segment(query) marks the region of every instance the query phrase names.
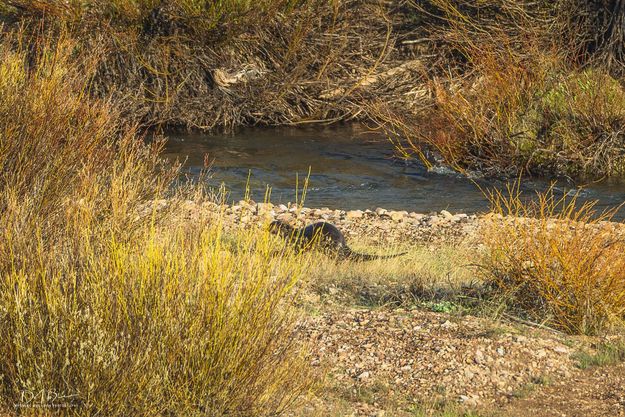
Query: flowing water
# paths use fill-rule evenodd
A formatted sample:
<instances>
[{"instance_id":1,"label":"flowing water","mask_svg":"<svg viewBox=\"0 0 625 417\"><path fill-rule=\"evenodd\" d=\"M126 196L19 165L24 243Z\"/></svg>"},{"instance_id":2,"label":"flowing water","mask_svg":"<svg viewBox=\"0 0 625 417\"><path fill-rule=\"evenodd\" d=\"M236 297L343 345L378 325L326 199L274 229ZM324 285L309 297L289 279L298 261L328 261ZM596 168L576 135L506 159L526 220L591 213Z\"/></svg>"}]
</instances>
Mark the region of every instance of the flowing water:
<instances>
[{"instance_id":1,"label":"flowing water","mask_svg":"<svg viewBox=\"0 0 625 417\"><path fill-rule=\"evenodd\" d=\"M167 158L185 162L185 173L196 178L204 167L206 154L212 163L209 185L216 187L224 185L229 192L229 201L237 201L243 198L248 187L251 199L264 201L267 187L271 187L271 203L296 202L296 183L301 189L310 169L305 205L311 207L327 207L335 209L373 209L380 207L388 209L414 211L424 213L446 209L452 212L474 213L487 210L489 203L473 180L444 167L438 167L429 171L419 160L405 160L396 156L393 147L383 135L369 133L355 125L326 128L294 128L244 129L233 135L169 134L165 152ZM586 186L580 194L583 199L599 200L598 207L605 208L621 204L625 199L625 182L604 182ZM550 185L549 180L523 180L522 189L529 195L534 190L543 190ZM482 188L505 187L505 183L497 180L476 180ZM562 193L575 189L576 184L559 181L556 189Z\"/></svg>"}]
</instances>

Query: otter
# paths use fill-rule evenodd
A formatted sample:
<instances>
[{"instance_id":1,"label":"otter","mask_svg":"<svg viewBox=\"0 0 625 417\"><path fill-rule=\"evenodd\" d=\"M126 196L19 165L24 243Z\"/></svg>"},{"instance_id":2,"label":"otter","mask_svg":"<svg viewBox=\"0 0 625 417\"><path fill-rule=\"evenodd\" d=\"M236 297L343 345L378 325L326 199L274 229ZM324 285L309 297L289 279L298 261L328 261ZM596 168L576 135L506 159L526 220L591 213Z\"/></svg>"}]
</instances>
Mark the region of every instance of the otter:
<instances>
[{"instance_id":1,"label":"otter","mask_svg":"<svg viewBox=\"0 0 625 417\"><path fill-rule=\"evenodd\" d=\"M291 243L299 250L305 249L315 244L332 253L336 254L339 258L359 261L363 261L392 258L404 255L408 252L386 255L364 254L352 251L347 244L344 236L339 229L330 223L322 221L309 225L300 229L296 229L288 223L277 219L270 224L269 229L271 233L280 235Z\"/></svg>"}]
</instances>

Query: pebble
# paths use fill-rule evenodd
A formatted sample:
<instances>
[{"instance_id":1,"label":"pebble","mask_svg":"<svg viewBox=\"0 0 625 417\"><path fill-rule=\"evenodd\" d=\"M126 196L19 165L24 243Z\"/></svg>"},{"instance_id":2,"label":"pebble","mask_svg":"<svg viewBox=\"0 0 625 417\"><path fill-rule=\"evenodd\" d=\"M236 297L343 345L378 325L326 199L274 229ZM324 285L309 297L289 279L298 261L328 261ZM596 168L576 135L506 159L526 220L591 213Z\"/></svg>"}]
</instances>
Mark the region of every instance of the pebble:
<instances>
[{"instance_id":1,"label":"pebble","mask_svg":"<svg viewBox=\"0 0 625 417\"><path fill-rule=\"evenodd\" d=\"M347 219L353 219L362 218L364 215L363 211L359 210L350 210L352 211L347 211L346 216Z\"/></svg>"},{"instance_id":2,"label":"pebble","mask_svg":"<svg viewBox=\"0 0 625 417\"><path fill-rule=\"evenodd\" d=\"M370 373L369 371L365 371L363 372L357 376L357 379L361 381L368 379L370 377Z\"/></svg>"},{"instance_id":3,"label":"pebble","mask_svg":"<svg viewBox=\"0 0 625 417\"><path fill-rule=\"evenodd\" d=\"M385 209L381 208L376 208L375 213L379 216L383 216L387 214L389 212Z\"/></svg>"},{"instance_id":4,"label":"pebble","mask_svg":"<svg viewBox=\"0 0 625 417\"><path fill-rule=\"evenodd\" d=\"M440 215L444 217L445 219L450 220L454 217L453 216L449 211L445 210L441 210Z\"/></svg>"}]
</instances>

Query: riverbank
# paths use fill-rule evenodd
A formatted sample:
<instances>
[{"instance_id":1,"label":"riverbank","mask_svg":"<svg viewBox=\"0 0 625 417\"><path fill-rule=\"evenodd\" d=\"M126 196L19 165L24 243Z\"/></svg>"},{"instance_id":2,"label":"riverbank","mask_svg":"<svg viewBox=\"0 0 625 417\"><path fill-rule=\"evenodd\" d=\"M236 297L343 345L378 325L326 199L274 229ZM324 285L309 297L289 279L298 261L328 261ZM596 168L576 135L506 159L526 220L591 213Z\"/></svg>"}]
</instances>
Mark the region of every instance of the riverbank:
<instances>
[{"instance_id":1,"label":"riverbank","mask_svg":"<svg viewBox=\"0 0 625 417\"><path fill-rule=\"evenodd\" d=\"M530 228L538 219L513 219L495 214L468 215L443 211L425 214L384 210L332 210L240 201L232 205L184 203L185 221L192 221L200 213L219 213L216 217L236 229L262 230L271 220L278 219L301 226L317 221L330 221L344 232L349 244L369 253L390 253L407 249L407 256L367 263L337 262L321 254L313 255L314 263L307 272L298 303L302 315L298 328L298 338L311 347L310 363L320 376L321 386L291 416L335 415L374 416L493 416L522 416L527 407L535 410L536 416L624 416L623 366L618 358L625 354L624 341L617 335L586 337L572 335L497 312L496 308L480 289L482 276L476 267L483 238L482 227L493 222L503 226L510 222L520 222ZM624 229L621 223L605 223L596 227L616 233L622 233ZM575 397L567 396L574 389ZM604 363L603 367L589 364Z\"/></svg>"},{"instance_id":2,"label":"riverbank","mask_svg":"<svg viewBox=\"0 0 625 417\"><path fill-rule=\"evenodd\" d=\"M115 102L126 120L151 129L232 130L241 126L297 126L362 121L384 132L406 157L420 158L430 167L439 158L458 171L473 170L492 176L545 175L592 179L624 174L625 93L621 58L591 60L595 48L578 40L581 32L592 38L606 18L584 25L569 16L576 12L584 22L588 14L580 0L534 5L492 0L478 6L452 0L435 0L423 2L348 0L335 2L266 0L258 4L229 0L209 6L201 2L138 0L127 4L114 1L61 3L50 0L33 2L15 0L0 6L0 30L12 45L33 52L43 44L55 48L70 47L73 64L80 68L91 97ZM498 36L483 38L485 33L496 32Z\"/></svg>"},{"instance_id":3,"label":"riverbank","mask_svg":"<svg viewBox=\"0 0 625 417\"><path fill-rule=\"evenodd\" d=\"M64 43L37 44L39 49L18 49L27 43L0 42L0 131L3 135L0 153L0 333L0 414L31 413L64 410L89 415L239 415L272 416L295 411L294 403L324 381L324 367L315 378L315 353L321 365L324 342L331 353L336 339L352 334L322 323L310 324L311 334L327 334L313 351L301 328L309 317L349 318L344 324L385 321L385 317L346 313L352 306L369 311L395 307L394 317L414 308L435 310L451 323L453 314L488 316L489 307L529 323L545 323L571 333L610 332L624 315L620 295L625 264L623 243L598 222L588 229L566 219L577 211L562 210L564 229L549 219L554 211L538 212L536 227L513 227L516 223L497 222L483 249L461 235L472 219L449 213L424 214L308 211L243 202L237 208L217 204L202 183L180 183L180 170L162 161L160 142L145 143L137 126L129 123L114 102L90 97L84 71L75 63L76 43L67 37ZM293 252L280 237L268 233L262 213L310 222L308 215L337 222L356 251L378 254L409 250L404 256L367 262L341 262L315 251ZM380 365L399 363L410 354L411 339L394 338L385 329L376 340L389 340L388 352L395 345L399 354ZM411 320L402 321L402 335L419 336ZM600 359L621 360L618 347ZM507 283L524 291L497 293ZM358 355L339 366L357 368ZM491 273L471 286L480 270ZM366 348L357 332L353 346ZM381 240L398 230L392 244ZM431 332L444 340L454 333ZM485 364L494 345L483 350ZM486 266L473 270L477 259ZM475 219L481 231L484 217ZM536 234L518 236L526 229ZM454 394L465 387L453 385ZM459 351L465 344L455 341Z\"/></svg>"}]
</instances>

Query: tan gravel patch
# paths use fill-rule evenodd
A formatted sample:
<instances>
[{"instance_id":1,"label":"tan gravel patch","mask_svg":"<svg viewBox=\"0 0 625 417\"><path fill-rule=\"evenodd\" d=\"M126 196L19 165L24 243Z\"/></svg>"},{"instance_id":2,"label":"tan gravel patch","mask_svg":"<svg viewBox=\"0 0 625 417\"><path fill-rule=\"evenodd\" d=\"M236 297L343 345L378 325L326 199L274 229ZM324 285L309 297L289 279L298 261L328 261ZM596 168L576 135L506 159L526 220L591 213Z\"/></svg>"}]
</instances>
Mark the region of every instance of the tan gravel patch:
<instances>
[{"instance_id":1,"label":"tan gravel patch","mask_svg":"<svg viewBox=\"0 0 625 417\"><path fill-rule=\"evenodd\" d=\"M305 321L305 334L315 347L315 364L329 366L339 383L357 386L365 386L373 381L386 380L404 396L417 402L428 401L438 397L461 402L469 406L504 405L527 385L537 381L570 379L580 373L570 358L571 349L556 338L548 335L515 334L514 328L494 327L492 323L475 317L454 317L449 315L417 310L408 311L400 309L354 310L327 314Z\"/></svg>"}]
</instances>

